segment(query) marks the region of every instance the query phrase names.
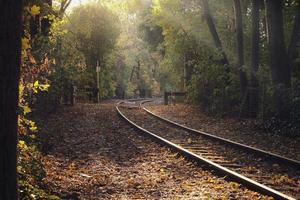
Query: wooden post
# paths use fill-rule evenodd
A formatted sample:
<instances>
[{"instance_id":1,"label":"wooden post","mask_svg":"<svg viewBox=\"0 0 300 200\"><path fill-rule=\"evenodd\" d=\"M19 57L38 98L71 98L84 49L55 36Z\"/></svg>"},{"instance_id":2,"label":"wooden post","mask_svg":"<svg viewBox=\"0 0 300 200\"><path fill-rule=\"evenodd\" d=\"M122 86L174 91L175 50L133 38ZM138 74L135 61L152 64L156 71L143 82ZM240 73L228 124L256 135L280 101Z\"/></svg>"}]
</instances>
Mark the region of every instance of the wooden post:
<instances>
[{"instance_id":1,"label":"wooden post","mask_svg":"<svg viewBox=\"0 0 300 200\"><path fill-rule=\"evenodd\" d=\"M97 101L99 104L100 100L100 81L99 83L100 79L100 68L99 61L97 61L96 71L97 75L97 87L98 91L97 96Z\"/></svg>"},{"instance_id":2,"label":"wooden post","mask_svg":"<svg viewBox=\"0 0 300 200\"><path fill-rule=\"evenodd\" d=\"M167 92L165 92L164 95L164 104L167 105L168 105L168 97L169 93Z\"/></svg>"}]
</instances>

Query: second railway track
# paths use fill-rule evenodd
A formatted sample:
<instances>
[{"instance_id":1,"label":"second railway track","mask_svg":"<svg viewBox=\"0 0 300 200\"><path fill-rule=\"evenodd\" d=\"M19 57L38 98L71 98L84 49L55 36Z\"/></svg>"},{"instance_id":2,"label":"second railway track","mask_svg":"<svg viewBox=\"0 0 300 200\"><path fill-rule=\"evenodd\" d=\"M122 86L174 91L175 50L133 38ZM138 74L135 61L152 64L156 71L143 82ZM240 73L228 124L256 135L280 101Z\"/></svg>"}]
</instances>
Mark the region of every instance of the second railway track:
<instances>
[{"instance_id":1,"label":"second railway track","mask_svg":"<svg viewBox=\"0 0 300 200\"><path fill-rule=\"evenodd\" d=\"M262 152L260 155L250 153L245 149L236 148L236 146L229 143L225 144L213 138L208 138L171 125L168 123L158 120L157 117L149 115L145 110L139 108L139 101L133 102L117 107L119 114L136 128L153 137L160 142L165 144L171 147L187 157L203 164L217 172L258 191L268 195L272 196L276 199L300 199L300 182L299 178L300 174L299 167L288 162L283 164L274 162L269 156L264 156Z\"/></svg>"}]
</instances>

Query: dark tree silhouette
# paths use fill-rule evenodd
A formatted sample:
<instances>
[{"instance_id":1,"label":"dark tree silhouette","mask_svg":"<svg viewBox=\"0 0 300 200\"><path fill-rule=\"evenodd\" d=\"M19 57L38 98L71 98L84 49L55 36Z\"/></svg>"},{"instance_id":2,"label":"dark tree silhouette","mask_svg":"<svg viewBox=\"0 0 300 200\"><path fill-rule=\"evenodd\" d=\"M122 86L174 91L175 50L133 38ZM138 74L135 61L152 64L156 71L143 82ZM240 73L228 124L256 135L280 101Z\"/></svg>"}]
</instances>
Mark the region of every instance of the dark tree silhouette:
<instances>
[{"instance_id":1,"label":"dark tree silhouette","mask_svg":"<svg viewBox=\"0 0 300 200\"><path fill-rule=\"evenodd\" d=\"M18 198L17 191L17 174L16 170L17 152L17 117L18 95L18 86L20 62L21 40L20 42L21 34L21 22L22 0L0 0L0 11L1 15L0 20L0 120L0 194L0 200L14 200Z\"/></svg>"},{"instance_id":2,"label":"dark tree silhouette","mask_svg":"<svg viewBox=\"0 0 300 200\"><path fill-rule=\"evenodd\" d=\"M288 53L290 61L291 64L296 57L297 45L300 39L299 40L300 36L300 1L298 1L298 5L296 9L296 14L294 20L294 25L290 41L288 48Z\"/></svg>"},{"instance_id":3,"label":"dark tree silhouette","mask_svg":"<svg viewBox=\"0 0 300 200\"><path fill-rule=\"evenodd\" d=\"M228 68L229 63L228 58L225 52L221 41L215 26L212 16L209 6L208 1L206 0L202 0L202 4L204 13L204 17L206 21L211 34L216 47L217 47L220 52L221 50L222 57L223 55L223 59L222 61L223 63L226 67L227 71L229 71L229 66Z\"/></svg>"},{"instance_id":4,"label":"dark tree silhouette","mask_svg":"<svg viewBox=\"0 0 300 200\"><path fill-rule=\"evenodd\" d=\"M243 28L243 17L240 0L234 0L235 19L236 29L237 48L237 52L238 60L237 67L239 71L240 82L241 90L241 96L242 98L246 98L247 78L245 70L243 69L244 61L244 55Z\"/></svg>"},{"instance_id":5,"label":"dark tree silhouette","mask_svg":"<svg viewBox=\"0 0 300 200\"><path fill-rule=\"evenodd\" d=\"M260 40L260 35L259 31L260 31L259 27L260 21L260 0L253 0L252 3L252 37L251 41L252 45L251 52L251 81L250 100L249 98L250 104L252 109L251 109L253 117L256 117L257 113L258 113L259 97L258 91L259 83L257 79L257 72L259 68L259 60Z\"/></svg>"},{"instance_id":6,"label":"dark tree silhouette","mask_svg":"<svg viewBox=\"0 0 300 200\"><path fill-rule=\"evenodd\" d=\"M283 0L266 0L267 17L268 29L269 42L270 62L270 66L272 78L275 90L275 102L277 111L281 117L285 117L288 112L288 89L291 84L291 68L289 62L288 57L285 46L284 39L283 16Z\"/></svg>"}]
</instances>

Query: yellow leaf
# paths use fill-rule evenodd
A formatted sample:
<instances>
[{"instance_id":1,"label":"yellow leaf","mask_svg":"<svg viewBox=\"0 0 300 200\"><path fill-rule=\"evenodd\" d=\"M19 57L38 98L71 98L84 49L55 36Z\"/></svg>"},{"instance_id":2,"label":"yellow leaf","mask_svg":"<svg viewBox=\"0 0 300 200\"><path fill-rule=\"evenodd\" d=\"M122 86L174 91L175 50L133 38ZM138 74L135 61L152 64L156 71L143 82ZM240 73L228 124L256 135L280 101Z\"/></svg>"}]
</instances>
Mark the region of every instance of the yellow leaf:
<instances>
[{"instance_id":1,"label":"yellow leaf","mask_svg":"<svg viewBox=\"0 0 300 200\"><path fill-rule=\"evenodd\" d=\"M26 59L27 55L27 51L26 50L22 50L21 55L22 60Z\"/></svg>"},{"instance_id":2,"label":"yellow leaf","mask_svg":"<svg viewBox=\"0 0 300 200\"><path fill-rule=\"evenodd\" d=\"M22 83L20 84L19 85L19 100L21 100L24 92L25 87Z\"/></svg>"},{"instance_id":3,"label":"yellow leaf","mask_svg":"<svg viewBox=\"0 0 300 200\"><path fill-rule=\"evenodd\" d=\"M31 112L31 111L30 107L26 106L23 106L23 110L24 114L25 115Z\"/></svg>"},{"instance_id":4,"label":"yellow leaf","mask_svg":"<svg viewBox=\"0 0 300 200\"><path fill-rule=\"evenodd\" d=\"M181 188L186 192L192 192L193 191L193 187L190 185L185 183L181 185Z\"/></svg>"},{"instance_id":5,"label":"yellow leaf","mask_svg":"<svg viewBox=\"0 0 300 200\"><path fill-rule=\"evenodd\" d=\"M17 166L17 171L20 172L22 171L22 166Z\"/></svg>"},{"instance_id":6,"label":"yellow leaf","mask_svg":"<svg viewBox=\"0 0 300 200\"><path fill-rule=\"evenodd\" d=\"M33 86L36 88L39 86L39 81L35 81Z\"/></svg>"},{"instance_id":7,"label":"yellow leaf","mask_svg":"<svg viewBox=\"0 0 300 200\"><path fill-rule=\"evenodd\" d=\"M213 188L217 190L223 189L223 186L219 185L213 186Z\"/></svg>"},{"instance_id":8,"label":"yellow leaf","mask_svg":"<svg viewBox=\"0 0 300 200\"><path fill-rule=\"evenodd\" d=\"M23 149L27 147L25 143L25 141L21 140L19 140L18 144L18 148Z\"/></svg>"},{"instance_id":9,"label":"yellow leaf","mask_svg":"<svg viewBox=\"0 0 300 200\"><path fill-rule=\"evenodd\" d=\"M34 125L35 127L35 122L30 120L29 119L28 124L33 127Z\"/></svg>"},{"instance_id":10,"label":"yellow leaf","mask_svg":"<svg viewBox=\"0 0 300 200\"><path fill-rule=\"evenodd\" d=\"M43 85L39 85L39 89L42 91L47 91L50 86L49 84L41 84Z\"/></svg>"},{"instance_id":11,"label":"yellow leaf","mask_svg":"<svg viewBox=\"0 0 300 200\"><path fill-rule=\"evenodd\" d=\"M23 37L21 41L22 43L22 50L26 50L30 48L29 39L25 37L24 38Z\"/></svg>"},{"instance_id":12,"label":"yellow leaf","mask_svg":"<svg viewBox=\"0 0 300 200\"><path fill-rule=\"evenodd\" d=\"M209 183L215 183L215 180L210 178L206 181Z\"/></svg>"},{"instance_id":13,"label":"yellow leaf","mask_svg":"<svg viewBox=\"0 0 300 200\"><path fill-rule=\"evenodd\" d=\"M39 13L40 15L40 7L35 5L33 5L30 9L30 14L34 16L38 15Z\"/></svg>"},{"instance_id":14,"label":"yellow leaf","mask_svg":"<svg viewBox=\"0 0 300 200\"><path fill-rule=\"evenodd\" d=\"M34 132L37 131L37 127L35 126L33 126L29 128L30 130Z\"/></svg>"},{"instance_id":15,"label":"yellow leaf","mask_svg":"<svg viewBox=\"0 0 300 200\"><path fill-rule=\"evenodd\" d=\"M230 182L230 186L233 188L238 188L240 185L238 183L234 182Z\"/></svg>"}]
</instances>

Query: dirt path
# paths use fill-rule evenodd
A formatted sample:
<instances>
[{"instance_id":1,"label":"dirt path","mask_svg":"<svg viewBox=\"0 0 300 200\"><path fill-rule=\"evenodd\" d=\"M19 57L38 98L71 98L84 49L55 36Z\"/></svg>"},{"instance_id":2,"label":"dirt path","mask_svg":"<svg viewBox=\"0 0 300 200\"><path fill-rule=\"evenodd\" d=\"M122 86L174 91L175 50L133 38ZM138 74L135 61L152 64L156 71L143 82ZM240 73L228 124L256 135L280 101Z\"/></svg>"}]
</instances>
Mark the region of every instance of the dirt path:
<instances>
[{"instance_id":1,"label":"dirt path","mask_svg":"<svg viewBox=\"0 0 300 200\"><path fill-rule=\"evenodd\" d=\"M65 107L57 113L50 116L43 124L42 131L46 137L48 151L43 160L47 174L46 179L49 189L63 199L165 199L266 199L268 198L248 190L233 182L228 182L213 175L165 148L162 148L149 139L141 136L122 121L115 112L113 104L108 103L99 105L89 104L79 104L74 107Z\"/></svg>"}]
</instances>

